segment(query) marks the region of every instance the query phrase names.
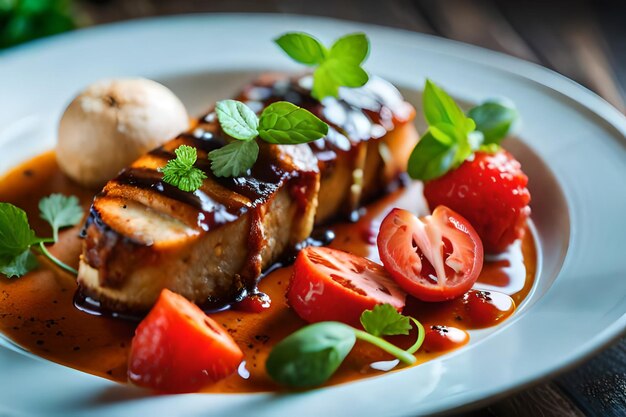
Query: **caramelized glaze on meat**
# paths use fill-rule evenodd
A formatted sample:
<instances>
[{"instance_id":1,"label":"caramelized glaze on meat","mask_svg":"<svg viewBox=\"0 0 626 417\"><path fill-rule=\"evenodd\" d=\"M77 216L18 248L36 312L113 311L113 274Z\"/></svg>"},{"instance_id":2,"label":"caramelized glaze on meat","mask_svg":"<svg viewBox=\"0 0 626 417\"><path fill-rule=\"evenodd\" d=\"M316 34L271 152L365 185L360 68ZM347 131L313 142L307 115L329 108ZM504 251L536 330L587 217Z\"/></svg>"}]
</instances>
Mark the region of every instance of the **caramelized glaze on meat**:
<instances>
[{"instance_id":1,"label":"caramelized glaze on meat","mask_svg":"<svg viewBox=\"0 0 626 417\"><path fill-rule=\"evenodd\" d=\"M84 293L100 301L103 307L117 311L142 311L150 308L163 288L168 288L198 303L211 299L229 300L245 291L252 291L261 272L287 251L309 236L314 225L348 214L364 201L381 193L387 184L404 171L409 152L417 141L417 134L411 122L415 112L393 86L375 77L363 88L343 91L340 99L327 98L321 103L311 98L306 86L310 76L288 80L266 75L245 88L238 98L259 112L272 101L286 100L308 109L330 124L329 136L307 145L285 146L260 143L259 159L248 175L237 178L218 178L212 175L206 154L227 142L212 112L202 117L192 129L140 158L109 182L94 200L84 232L85 242L79 270L78 282ZM174 157L174 150L183 143L198 150L197 166L208 175L200 189L192 193L184 192L162 181L162 175L158 170Z\"/></svg>"}]
</instances>

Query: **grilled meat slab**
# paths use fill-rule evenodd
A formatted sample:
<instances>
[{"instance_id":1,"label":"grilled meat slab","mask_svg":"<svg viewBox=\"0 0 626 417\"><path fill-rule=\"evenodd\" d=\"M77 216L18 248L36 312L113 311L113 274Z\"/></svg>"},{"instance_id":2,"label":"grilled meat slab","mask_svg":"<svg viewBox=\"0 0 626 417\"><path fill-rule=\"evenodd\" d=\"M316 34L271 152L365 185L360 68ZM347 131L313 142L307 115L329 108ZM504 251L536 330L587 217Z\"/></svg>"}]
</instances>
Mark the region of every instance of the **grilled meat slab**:
<instances>
[{"instance_id":1,"label":"grilled meat slab","mask_svg":"<svg viewBox=\"0 0 626 417\"><path fill-rule=\"evenodd\" d=\"M212 175L206 153L225 145L226 141L213 112L201 118L195 127L139 159L108 183L100 194L95 197L84 232L85 241L79 269L78 282L82 293L99 301L102 307L115 311L144 311L150 308L164 287L200 304L208 300L231 300L245 291L253 291L261 272L310 235L313 226L347 215L365 201L376 196L405 169L407 157L418 139L411 121L415 112L394 87L374 77L366 87L345 91L341 99L326 99L321 103L311 98L307 85L309 78L285 79L272 75L262 77L244 89L238 98L259 112L272 101L287 100L311 111L331 125L328 136L308 145L284 146L260 143L260 157L248 176L236 178L218 178ZM158 170L174 157L174 150L183 143L198 149L197 167L206 172L208 177L199 190L193 193L184 192L164 182Z\"/></svg>"}]
</instances>

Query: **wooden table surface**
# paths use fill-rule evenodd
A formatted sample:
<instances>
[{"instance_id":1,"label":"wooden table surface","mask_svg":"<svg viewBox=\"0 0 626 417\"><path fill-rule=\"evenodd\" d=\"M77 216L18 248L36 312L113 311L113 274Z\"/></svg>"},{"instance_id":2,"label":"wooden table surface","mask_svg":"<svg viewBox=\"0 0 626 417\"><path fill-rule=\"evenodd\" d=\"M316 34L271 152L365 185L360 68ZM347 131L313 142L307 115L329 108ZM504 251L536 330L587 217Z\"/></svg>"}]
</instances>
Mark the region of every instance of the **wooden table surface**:
<instances>
[{"instance_id":1,"label":"wooden table surface","mask_svg":"<svg viewBox=\"0 0 626 417\"><path fill-rule=\"evenodd\" d=\"M265 12L319 15L396 27L458 40L506 53L546 66L575 80L598 93L622 112L626 112L626 1L571 1L417 0L368 1L364 0L259 0L82 0L78 5L91 23L96 24L142 17L194 12ZM583 364L551 380L542 382L481 409L460 415L467 417L564 416L626 416L626 338L622 338L612 347Z\"/></svg>"}]
</instances>

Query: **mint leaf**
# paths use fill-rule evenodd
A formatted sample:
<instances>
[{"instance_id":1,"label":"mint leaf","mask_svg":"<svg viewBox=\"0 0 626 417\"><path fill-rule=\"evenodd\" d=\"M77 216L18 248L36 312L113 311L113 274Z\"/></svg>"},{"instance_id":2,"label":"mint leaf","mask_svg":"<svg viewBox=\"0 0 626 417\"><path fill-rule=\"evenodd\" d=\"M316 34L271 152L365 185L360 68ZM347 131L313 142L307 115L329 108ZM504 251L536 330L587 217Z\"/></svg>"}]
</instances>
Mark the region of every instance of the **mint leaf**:
<instances>
[{"instance_id":1,"label":"mint leaf","mask_svg":"<svg viewBox=\"0 0 626 417\"><path fill-rule=\"evenodd\" d=\"M327 66L323 66L316 68L313 74L314 81L312 89L312 96L321 100L326 97L337 97L338 95L340 84L333 78L331 69Z\"/></svg>"},{"instance_id":2,"label":"mint leaf","mask_svg":"<svg viewBox=\"0 0 626 417\"><path fill-rule=\"evenodd\" d=\"M363 33L354 33L342 37L335 41L330 50L329 57L339 60L343 62L358 66L368 57L370 45L367 36Z\"/></svg>"},{"instance_id":3,"label":"mint leaf","mask_svg":"<svg viewBox=\"0 0 626 417\"><path fill-rule=\"evenodd\" d=\"M253 139L259 135L264 141L274 144L297 144L309 142L320 138L328 133L328 125L306 110L295 105L284 101L272 103L263 110L260 118L248 107L243 103L233 100L226 100L218 103L217 109L218 119L224 131L235 138L240 140L230 143L223 147L210 152L208 156L211 161L211 171L218 177L240 176L245 174L254 164L258 158L259 146Z\"/></svg>"},{"instance_id":4,"label":"mint leaf","mask_svg":"<svg viewBox=\"0 0 626 417\"><path fill-rule=\"evenodd\" d=\"M487 101L473 108L468 112L468 116L474 120L476 124L476 129L484 134L483 145L498 144L508 134L512 126L516 121L518 117L518 112L514 106L504 103L493 101Z\"/></svg>"},{"instance_id":5,"label":"mint leaf","mask_svg":"<svg viewBox=\"0 0 626 417\"><path fill-rule=\"evenodd\" d=\"M440 177L450 170L455 168L471 157L474 151L485 148L485 137L484 132L477 130L475 121L465 115L457 104L446 92L431 81L427 80L423 95L423 105L425 117L429 125L429 128L411 153L407 171L412 178L426 181ZM485 108L477 112L483 117ZM480 121L486 121L486 117Z\"/></svg>"},{"instance_id":6,"label":"mint leaf","mask_svg":"<svg viewBox=\"0 0 626 417\"><path fill-rule=\"evenodd\" d=\"M466 122L467 118L463 112L453 99L442 89L430 80L427 79L425 88L423 94L423 103L425 118L429 125L435 125L441 123L446 123L457 126L463 126ZM469 131L473 130L473 128L466 130Z\"/></svg>"},{"instance_id":7,"label":"mint leaf","mask_svg":"<svg viewBox=\"0 0 626 417\"><path fill-rule=\"evenodd\" d=\"M277 39L276 43L295 60L310 66L319 66L314 70L312 95L319 100L329 96L338 97L339 87L360 87L367 83L369 77L361 65L368 55L370 44L365 34L361 33L350 34L336 40L329 51L312 36L302 33L288 33Z\"/></svg>"},{"instance_id":8,"label":"mint leaf","mask_svg":"<svg viewBox=\"0 0 626 417\"><path fill-rule=\"evenodd\" d=\"M209 153L208 156L211 161L211 168L214 175L218 177L236 177L244 175L254 164L258 157L259 147L255 140L249 141L235 141L224 146Z\"/></svg>"},{"instance_id":9,"label":"mint leaf","mask_svg":"<svg viewBox=\"0 0 626 417\"><path fill-rule=\"evenodd\" d=\"M36 268L38 264L36 257L28 248L21 254L12 258L0 259L0 274L3 274L9 278L20 277Z\"/></svg>"},{"instance_id":10,"label":"mint leaf","mask_svg":"<svg viewBox=\"0 0 626 417\"><path fill-rule=\"evenodd\" d=\"M168 161L165 167L159 170L164 174L163 181L178 188L183 191L188 192L193 192L200 188L203 184L203 180L207 178L205 173L194 165L197 159L197 152L195 148L187 145L181 145L175 150L176 158Z\"/></svg>"},{"instance_id":11,"label":"mint leaf","mask_svg":"<svg viewBox=\"0 0 626 417\"><path fill-rule=\"evenodd\" d=\"M76 196L65 196L61 194L54 194L41 199L39 203L40 216L49 223L53 230L53 236L55 243L58 239L58 231L62 228L76 225L82 220L83 214L83 210Z\"/></svg>"},{"instance_id":12,"label":"mint leaf","mask_svg":"<svg viewBox=\"0 0 626 417\"><path fill-rule=\"evenodd\" d=\"M472 147L472 143L469 139L470 135L466 133L457 127L445 123L441 123L434 126L430 126L429 129L430 134L439 142L453 148L455 153L451 168L455 168L465 161L480 144L476 147Z\"/></svg>"},{"instance_id":13,"label":"mint leaf","mask_svg":"<svg viewBox=\"0 0 626 417\"><path fill-rule=\"evenodd\" d=\"M330 59L323 64L321 68L326 68L328 75L335 83L337 87L342 86L351 88L360 87L366 84L369 79L368 73L359 66L359 65L336 59Z\"/></svg>"},{"instance_id":14,"label":"mint leaf","mask_svg":"<svg viewBox=\"0 0 626 417\"><path fill-rule=\"evenodd\" d=\"M361 323L367 332L375 336L400 335L407 335L412 328L409 317L401 315L394 307L389 304L383 304L377 305L371 310L367 310L363 312L360 318Z\"/></svg>"},{"instance_id":15,"label":"mint leaf","mask_svg":"<svg viewBox=\"0 0 626 417\"><path fill-rule=\"evenodd\" d=\"M308 111L288 102L281 101L273 103L264 109L261 115L259 123L259 136L266 142L277 144L295 144L306 143L320 138L324 136L328 133L328 125Z\"/></svg>"},{"instance_id":16,"label":"mint leaf","mask_svg":"<svg viewBox=\"0 0 626 417\"><path fill-rule=\"evenodd\" d=\"M258 124L258 118L252 110L242 102L235 100L224 100L218 102L216 106L216 111L218 119L223 131L227 134L236 139L243 140L250 140L255 138L258 134L257 130Z\"/></svg>"},{"instance_id":17,"label":"mint leaf","mask_svg":"<svg viewBox=\"0 0 626 417\"><path fill-rule=\"evenodd\" d=\"M325 59L327 54L327 50L317 39L305 33L299 32L293 32L291 33L287 33L274 40L290 57L296 61L310 66L322 63Z\"/></svg>"},{"instance_id":18,"label":"mint leaf","mask_svg":"<svg viewBox=\"0 0 626 417\"><path fill-rule=\"evenodd\" d=\"M445 144L435 138L429 129L421 139L413 150L409 158L408 167L408 173L411 178L425 181L440 177L453 167L457 150L457 145L452 143L450 144Z\"/></svg>"}]
</instances>

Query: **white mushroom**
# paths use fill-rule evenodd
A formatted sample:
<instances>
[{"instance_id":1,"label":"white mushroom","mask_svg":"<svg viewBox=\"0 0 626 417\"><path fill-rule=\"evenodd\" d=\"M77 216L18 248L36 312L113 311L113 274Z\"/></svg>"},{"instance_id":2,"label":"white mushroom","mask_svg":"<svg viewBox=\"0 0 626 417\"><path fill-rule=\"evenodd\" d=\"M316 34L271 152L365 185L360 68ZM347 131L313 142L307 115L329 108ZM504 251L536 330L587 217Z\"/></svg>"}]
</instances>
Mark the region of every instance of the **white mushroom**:
<instances>
[{"instance_id":1,"label":"white mushroom","mask_svg":"<svg viewBox=\"0 0 626 417\"><path fill-rule=\"evenodd\" d=\"M61 118L58 134L57 159L61 168L70 178L87 187L99 187L144 153L158 146L189 127L189 120L185 107L177 97L166 87L154 81L137 78L131 79L103 80L90 85L72 101Z\"/></svg>"}]
</instances>

